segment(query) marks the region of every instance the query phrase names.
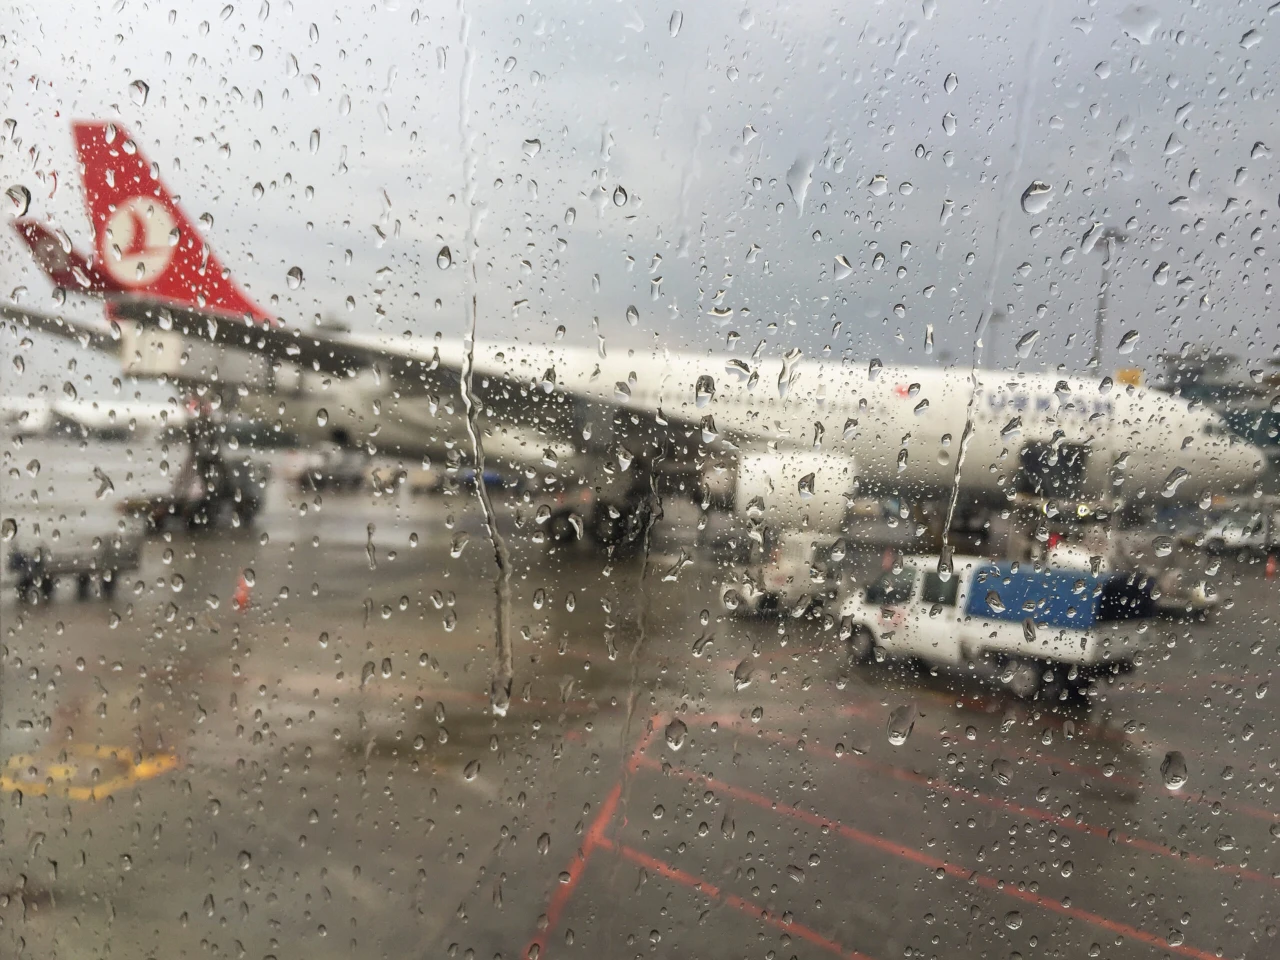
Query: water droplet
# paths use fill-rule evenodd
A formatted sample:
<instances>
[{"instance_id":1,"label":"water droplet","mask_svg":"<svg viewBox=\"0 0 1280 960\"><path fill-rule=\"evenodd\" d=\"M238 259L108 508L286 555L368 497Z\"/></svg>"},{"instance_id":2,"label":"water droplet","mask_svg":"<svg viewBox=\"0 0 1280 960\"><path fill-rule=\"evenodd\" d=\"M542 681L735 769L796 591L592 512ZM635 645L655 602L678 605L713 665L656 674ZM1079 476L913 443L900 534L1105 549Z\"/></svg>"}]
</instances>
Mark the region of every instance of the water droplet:
<instances>
[{"instance_id":1,"label":"water droplet","mask_svg":"<svg viewBox=\"0 0 1280 960\"><path fill-rule=\"evenodd\" d=\"M1170 791L1177 791L1185 785L1189 777L1187 765L1183 754L1178 751L1168 751L1165 756L1160 766L1160 772L1165 785Z\"/></svg>"},{"instance_id":2,"label":"water droplet","mask_svg":"<svg viewBox=\"0 0 1280 960\"><path fill-rule=\"evenodd\" d=\"M295 266L290 268L286 276L287 284L290 290L296 290L300 288L303 282L303 273L300 267Z\"/></svg>"},{"instance_id":3,"label":"water droplet","mask_svg":"<svg viewBox=\"0 0 1280 960\"><path fill-rule=\"evenodd\" d=\"M133 103L140 107L146 104L149 93L149 85L145 82L141 80L135 80L129 87L129 96Z\"/></svg>"},{"instance_id":4,"label":"water droplet","mask_svg":"<svg viewBox=\"0 0 1280 960\"><path fill-rule=\"evenodd\" d=\"M618 185L615 189L612 195L612 199L615 206L620 207L624 206L628 200L628 194L624 187Z\"/></svg>"},{"instance_id":5,"label":"water droplet","mask_svg":"<svg viewBox=\"0 0 1280 960\"><path fill-rule=\"evenodd\" d=\"M989 608L997 613L1002 612L1006 609L1003 602L995 590L990 590L986 595L986 602Z\"/></svg>"},{"instance_id":6,"label":"water droplet","mask_svg":"<svg viewBox=\"0 0 1280 960\"><path fill-rule=\"evenodd\" d=\"M889 742L895 746L902 746L911 735L917 715L916 707L912 704L897 707L890 713L886 727L886 731Z\"/></svg>"},{"instance_id":7,"label":"water droplet","mask_svg":"<svg viewBox=\"0 0 1280 960\"><path fill-rule=\"evenodd\" d=\"M1022 622L1023 634L1024 640L1029 644L1034 644L1036 640L1036 627L1033 621L1029 617Z\"/></svg>"},{"instance_id":8,"label":"water droplet","mask_svg":"<svg viewBox=\"0 0 1280 960\"><path fill-rule=\"evenodd\" d=\"M470 760L464 769L463 774L465 781L473 781L478 775L480 768L480 764L478 760Z\"/></svg>"},{"instance_id":9,"label":"water droplet","mask_svg":"<svg viewBox=\"0 0 1280 960\"><path fill-rule=\"evenodd\" d=\"M1250 49L1262 41L1262 34L1256 29L1250 29L1241 36L1240 45L1246 49Z\"/></svg>"},{"instance_id":10,"label":"water droplet","mask_svg":"<svg viewBox=\"0 0 1280 960\"><path fill-rule=\"evenodd\" d=\"M812 174L814 167L814 162L805 155L801 155L793 162L786 175L786 183L792 199L796 206L798 216L803 214L807 192L812 181Z\"/></svg>"},{"instance_id":11,"label":"water droplet","mask_svg":"<svg viewBox=\"0 0 1280 960\"><path fill-rule=\"evenodd\" d=\"M806 877L803 869L797 865L788 865L787 870L788 876L794 881L798 883L802 883Z\"/></svg>"},{"instance_id":12,"label":"water droplet","mask_svg":"<svg viewBox=\"0 0 1280 960\"><path fill-rule=\"evenodd\" d=\"M1004 916L1004 923L1007 928L1011 930L1017 930L1022 926L1023 920L1022 915L1017 911L1011 911Z\"/></svg>"},{"instance_id":13,"label":"water droplet","mask_svg":"<svg viewBox=\"0 0 1280 960\"><path fill-rule=\"evenodd\" d=\"M392 673L392 662L390 658L384 658L382 661L380 670L382 678L389 678Z\"/></svg>"},{"instance_id":14,"label":"water droplet","mask_svg":"<svg viewBox=\"0 0 1280 960\"><path fill-rule=\"evenodd\" d=\"M874 358L869 362L868 371L868 379L874 381L878 376L883 368L883 364L878 358Z\"/></svg>"},{"instance_id":15,"label":"water droplet","mask_svg":"<svg viewBox=\"0 0 1280 960\"><path fill-rule=\"evenodd\" d=\"M1172 552L1173 548L1173 541L1171 537L1165 536L1158 536L1153 541L1153 549L1156 556L1161 558L1169 556Z\"/></svg>"},{"instance_id":16,"label":"water droplet","mask_svg":"<svg viewBox=\"0 0 1280 960\"><path fill-rule=\"evenodd\" d=\"M948 73L944 80L943 86L946 93L951 94L956 88L958 84L958 79L955 73Z\"/></svg>"},{"instance_id":17,"label":"water droplet","mask_svg":"<svg viewBox=\"0 0 1280 960\"><path fill-rule=\"evenodd\" d=\"M835 257L834 274L836 280L842 280L846 278L851 274L853 270L852 266L846 256L842 254Z\"/></svg>"},{"instance_id":18,"label":"water droplet","mask_svg":"<svg viewBox=\"0 0 1280 960\"><path fill-rule=\"evenodd\" d=\"M455 559L461 556L466 545L469 541L470 535L464 532L460 532L455 534L452 540L450 550L450 556Z\"/></svg>"},{"instance_id":19,"label":"water droplet","mask_svg":"<svg viewBox=\"0 0 1280 960\"><path fill-rule=\"evenodd\" d=\"M1117 346L1118 353L1123 354L1128 354L1133 352L1134 346L1139 337L1139 333L1135 330L1130 330L1123 334Z\"/></svg>"},{"instance_id":20,"label":"water droplet","mask_svg":"<svg viewBox=\"0 0 1280 960\"><path fill-rule=\"evenodd\" d=\"M1049 205L1053 197L1054 189L1051 185L1041 181L1035 180L1024 191L1021 197L1021 206L1024 212L1031 215L1037 215L1043 212Z\"/></svg>"},{"instance_id":21,"label":"water droplet","mask_svg":"<svg viewBox=\"0 0 1280 960\"><path fill-rule=\"evenodd\" d=\"M327 409L323 408L317 409L316 418L317 424L322 427L326 426L329 420L329 415Z\"/></svg>"},{"instance_id":22,"label":"water droplet","mask_svg":"<svg viewBox=\"0 0 1280 960\"><path fill-rule=\"evenodd\" d=\"M1007 785L1011 781L1013 768L1011 763L1006 759L1002 758L998 758L992 761L991 768L992 774L997 781L1003 785Z\"/></svg>"},{"instance_id":23,"label":"water droplet","mask_svg":"<svg viewBox=\"0 0 1280 960\"><path fill-rule=\"evenodd\" d=\"M664 734L667 745L672 751L678 751L683 747L687 733L687 726L681 719L675 718L666 727Z\"/></svg>"},{"instance_id":24,"label":"water droplet","mask_svg":"<svg viewBox=\"0 0 1280 960\"><path fill-rule=\"evenodd\" d=\"M625 315L627 323L631 326L637 326L639 317L638 310L634 305L630 305L626 308Z\"/></svg>"},{"instance_id":25,"label":"water droplet","mask_svg":"<svg viewBox=\"0 0 1280 960\"><path fill-rule=\"evenodd\" d=\"M1015 346L1016 353L1019 358L1024 359L1030 356L1033 346L1039 336L1039 331L1033 330L1020 337Z\"/></svg>"},{"instance_id":26,"label":"water droplet","mask_svg":"<svg viewBox=\"0 0 1280 960\"><path fill-rule=\"evenodd\" d=\"M799 494L802 499L808 499L814 497L816 474L811 472L805 475L800 478L797 485Z\"/></svg>"},{"instance_id":27,"label":"water droplet","mask_svg":"<svg viewBox=\"0 0 1280 960\"><path fill-rule=\"evenodd\" d=\"M1173 496L1176 492L1178 488L1190 475L1188 471L1182 467L1176 467L1170 473L1166 479L1161 489L1162 495L1167 498Z\"/></svg>"},{"instance_id":28,"label":"water droplet","mask_svg":"<svg viewBox=\"0 0 1280 960\"><path fill-rule=\"evenodd\" d=\"M715 384L713 378L705 375L699 377L695 385L695 404L698 409L705 408L714 399L715 393Z\"/></svg>"},{"instance_id":29,"label":"water droplet","mask_svg":"<svg viewBox=\"0 0 1280 960\"><path fill-rule=\"evenodd\" d=\"M549 833L543 832L537 839L537 849L539 854L544 855L549 852L551 840Z\"/></svg>"},{"instance_id":30,"label":"water droplet","mask_svg":"<svg viewBox=\"0 0 1280 960\"><path fill-rule=\"evenodd\" d=\"M1142 4L1132 4L1117 16L1123 33L1143 46L1151 43L1155 33L1161 23L1160 17L1152 7Z\"/></svg>"},{"instance_id":31,"label":"water droplet","mask_svg":"<svg viewBox=\"0 0 1280 960\"><path fill-rule=\"evenodd\" d=\"M17 524L15 518L5 518L0 525L0 540L7 542L13 540L17 533Z\"/></svg>"},{"instance_id":32,"label":"water droplet","mask_svg":"<svg viewBox=\"0 0 1280 960\"><path fill-rule=\"evenodd\" d=\"M241 870L248 870L252 861L251 853L241 850L238 855L238 864Z\"/></svg>"},{"instance_id":33,"label":"water droplet","mask_svg":"<svg viewBox=\"0 0 1280 960\"><path fill-rule=\"evenodd\" d=\"M320 132L318 128L312 130L309 139L309 145L310 151L313 155L318 153L320 142Z\"/></svg>"},{"instance_id":34,"label":"water droplet","mask_svg":"<svg viewBox=\"0 0 1280 960\"><path fill-rule=\"evenodd\" d=\"M740 691L751 685L754 667L750 659L746 658L741 661L735 669L733 677L733 684L735 691Z\"/></svg>"},{"instance_id":35,"label":"water droplet","mask_svg":"<svg viewBox=\"0 0 1280 960\"><path fill-rule=\"evenodd\" d=\"M363 665L361 675L361 687L365 686L374 676L376 672L376 664L372 661L368 661Z\"/></svg>"},{"instance_id":36,"label":"water droplet","mask_svg":"<svg viewBox=\"0 0 1280 960\"><path fill-rule=\"evenodd\" d=\"M1167 284L1170 272L1170 265L1166 262L1161 262L1154 272L1152 279L1158 285L1163 286Z\"/></svg>"},{"instance_id":37,"label":"water droplet","mask_svg":"<svg viewBox=\"0 0 1280 960\"><path fill-rule=\"evenodd\" d=\"M7 189L6 195L12 202L14 206L14 215L17 217L23 217L28 213L31 202L31 194L29 189L22 185L16 184Z\"/></svg>"},{"instance_id":38,"label":"water droplet","mask_svg":"<svg viewBox=\"0 0 1280 960\"><path fill-rule=\"evenodd\" d=\"M944 133L949 136L954 135L957 125L955 115L949 111L942 116L942 125Z\"/></svg>"},{"instance_id":39,"label":"water droplet","mask_svg":"<svg viewBox=\"0 0 1280 960\"><path fill-rule=\"evenodd\" d=\"M436 262L439 269L446 270L450 268L452 264L452 255L449 247L446 245L441 248L437 255Z\"/></svg>"},{"instance_id":40,"label":"water droplet","mask_svg":"<svg viewBox=\"0 0 1280 960\"><path fill-rule=\"evenodd\" d=\"M540 151L542 146L539 139L524 139L522 147L524 153L527 157L532 158L536 156Z\"/></svg>"},{"instance_id":41,"label":"water droplet","mask_svg":"<svg viewBox=\"0 0 1280 960\"><path fill-rule=\"evenodd\" d=\"M111 479L98 466L94 466L92 471L94 479L99 482L99 486L95 493L96 499L102 500L114 493L114 485Z\"/></svg>"}]
</instances>

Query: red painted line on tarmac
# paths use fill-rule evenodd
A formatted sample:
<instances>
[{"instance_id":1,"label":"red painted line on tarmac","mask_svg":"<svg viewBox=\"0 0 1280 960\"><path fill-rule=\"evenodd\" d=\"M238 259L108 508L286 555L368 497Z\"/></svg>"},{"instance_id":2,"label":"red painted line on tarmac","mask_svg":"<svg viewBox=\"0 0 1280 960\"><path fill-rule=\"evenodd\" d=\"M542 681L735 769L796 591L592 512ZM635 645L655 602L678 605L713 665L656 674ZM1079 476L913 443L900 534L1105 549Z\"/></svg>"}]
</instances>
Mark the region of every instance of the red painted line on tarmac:
<instances>
[{"instance_id":1,"label":"red painted line on tarmac","mask_svg":"<svg viewBox=\"0 0 1280 960\"><path fill-rule=\"evenodd\" d=\"M609 791L587 830L581 847L562 873L567 875L552 895L544 915L546 924L527 944L522 955L527 960L538 960L545 950L550 933L557 927L562 914L573 894L594 850L604 842L604 831L615 814L621 798L626 774L634 771L638 768L641 755L647 748L654 732L663 715L659 714L651 718L624 765L624 773Z\"/></svg>"},{"instance_id":2,"label":"red painted line on tarmac","mask_svg":"<svg viewBox=\"0 0 1280 960\"><path fill-rule=\"evenodd\" d=\"M1202 868L1218 871L1252 881L1280 887L1280 878L1257 871L1224 863L1189 851L1178 851L1156 842L1127 834L1123 831L1057 815L952 783L942 778L925 775L906 768L854 755L838 755L831 749L807 742L802 746L793 739L761 730L755 735L775 743L795 745L798 749L840 760L893 779L962 798L986 806L1055 826L1060 829L1079 832ZM695 723L701 719L693 716Z\"/></svg>"},{"instance_id":3,"label":"red painted line on tarmac","mask_svg":"<svg viewBox=\"0 0 1280 960\"><path fill-rule=\"evenodd\" d=\"M838 956L853 960L874 960L867 955L845 947L839 943L798 922L784 920L740 897L723 891L712 883L630 847L603 839L601 846L614 851L623 857L670 880L701 893L719 902Z\"/></svg>"},{"instance_id":4,"label":"red painted line on tarmac","mask_svg":"<svg viewBox=\"0 0 1280 960\"><path fill-rule=\"evenodd\" d=\"M542 931L536 934L525 947L522 956L535 960L540 957L545 948L548 937L558 924L564 909L573 895L593 851L600 844L604 829L614 814L621 797L622 779L616 782L607 795L586 833L583 843L564 871L567 877L561 881L549 901L545 914L545 925Z\"/></svg>"},{"instance_id":5,"label":"red painted line on tarmac","mask_svg":"<svg viewBox=\"0 0 1280 960\"><path fill-rule=\"evenodd\" d=\"M1079 908L1067 906L1050 898L1017 889L995 878L937 858L924 852L865 832L837 821L796 807L778 803L752 791L701 773L681 768L672 768L670 772L687 780L704 782L709 788L731 795L776 814L805 822L817 827L833 829L845 838L902 859L922 865L974 884L984 889L1016 898L1162 950L1175 952L1197 960L1222 960L1217 954L1190 946L1169 944L1163 937ZM643 757L640 764L661 770L661 764Z\"/></svg>"},{"instance_id":6,"label":"red painted line on tarmac","mask_svg":"<svg viewBox=\"0 0 1280 960\"><path fill-rule=\"evenodd\" d=\"M1021 750L1011 751L1001 749L1001 756L1012 759L1023 759L1053 771L1057 768L1069 769L1134 789L1144 789L1151 786L1150 782L1116 772L1109 775L1102 768L1086 763L1038 750ZM1242 802L1188 793L1180 796L1183 802L1209 804L1218 803L1224 809L1268 822L1280 821L1280 812ZM838 711L841 715L880 722L888 715L883 708L850 703L840 707ZM1086 728L1076 735L1083 737L1101 728L1096 727ZM949 736L945 730L940 730L936 732L940 738ZM1171 799L1179 799L1175 794Z\"/></svg>"}]
</instances>

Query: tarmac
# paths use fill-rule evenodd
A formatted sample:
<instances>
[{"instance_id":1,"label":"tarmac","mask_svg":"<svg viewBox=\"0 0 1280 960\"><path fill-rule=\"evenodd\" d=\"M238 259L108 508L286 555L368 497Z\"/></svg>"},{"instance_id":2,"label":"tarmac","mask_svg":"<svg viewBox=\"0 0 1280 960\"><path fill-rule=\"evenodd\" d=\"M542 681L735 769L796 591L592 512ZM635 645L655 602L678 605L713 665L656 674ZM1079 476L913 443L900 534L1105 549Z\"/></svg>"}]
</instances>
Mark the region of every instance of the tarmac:
<instances>
[{"instance_id":1,"label":"tarmac","mask_svg":"<svg viewBox=\"0 0 1280 960\"><path fill-rule=\"evenodd\" d=\"M609 561L584 546L537 543L536 503L501 500L499 527L511 550L512 704L497 717L488 700L496 646L495 556L474 497L302 493L277 479L252 530L154 535L114 598L78 602L67 585L48 603L0 602L4 649L0 705L0 957L37 959L561 957L1260 958L1279 956L1280 833L1273 681L1280 604L1262 566L1187 554L1226 600L1206 621L1152 620L1147 653L1135 674L1096 687L1085 704L1022 703L970 679L894 663L855 667L822 619L734 616L720 601L732 572L700 551L696 509L671 502L645 553ZM91 494L85 483L22 475L5 483L4 514L74 529L118 522ZM66 449L47 458L74 479L90 467Z\"/></svg>"}]
</instances>

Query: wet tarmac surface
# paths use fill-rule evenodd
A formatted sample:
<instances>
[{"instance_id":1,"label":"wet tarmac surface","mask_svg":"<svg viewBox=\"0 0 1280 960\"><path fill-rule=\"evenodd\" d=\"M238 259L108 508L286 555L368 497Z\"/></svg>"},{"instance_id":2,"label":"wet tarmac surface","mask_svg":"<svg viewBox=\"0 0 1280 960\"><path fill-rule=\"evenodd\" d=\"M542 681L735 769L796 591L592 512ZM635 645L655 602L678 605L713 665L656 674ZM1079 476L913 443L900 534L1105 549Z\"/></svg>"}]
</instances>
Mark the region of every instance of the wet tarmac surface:
<instances>
[{"instance_id":1,"label":"wet tarmac surface","mask_svg":"<svg viewBox=\"0 0 1280 960\"><path fill-rule=\"evenodd\" d=\"M1213 579L1228 602L1205 622L1151 621L1149 652L1135 674L1095 689L1087 704L1024 704L965 679L885 664L854 668L821 621L733 617L721 605L727 571L701 558L692 509L670 504L648 556L605 562L587 550L534 543L534 507L505 502L500 514L513 551L514 699L507 717L494 717L487 699L494 644L494 562L475 501L462 496L302 495L277 481L254 530L154 537L115 598L78 602L65 586L49 604L0 603L5 645L0 697L0 957L48 958L604 957L1276 957L1280 861L1272 675L1278 651L1276 585L1258 565L1224 563ZM1171 790L1160 768L1172 750L1185 756L1186 782ZM7 481L6 517L36 481ZM99 501L80 499L88 525Z\"/></svg>"}]
</instances>

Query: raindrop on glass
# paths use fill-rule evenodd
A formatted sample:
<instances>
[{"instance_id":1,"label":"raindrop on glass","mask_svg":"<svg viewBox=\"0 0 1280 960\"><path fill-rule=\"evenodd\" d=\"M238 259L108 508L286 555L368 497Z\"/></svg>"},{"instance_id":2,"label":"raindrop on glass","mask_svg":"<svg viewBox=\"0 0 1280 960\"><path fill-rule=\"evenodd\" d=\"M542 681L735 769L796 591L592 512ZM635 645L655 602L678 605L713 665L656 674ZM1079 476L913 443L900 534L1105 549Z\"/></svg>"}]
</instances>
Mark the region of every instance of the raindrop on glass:
<instances>
[{"instance_id":1,"label":"raindrop on glass","mask_svg":"<svg viewBox=\"0 0 1280 960\"><path fill-rule=\"evenodd\" d=\"M1178 751L1168 751L1160 765L1160 773L1166 787L1173 792L1182 788L1187 782L1189 776L1186 762L1182 753Z\"/></svg>"},{"instance_id":2,"label":"raindrop on glass","mask_svg":"<svg viewBox=\"0 0 1280 960\"><path fill-rule=\"evenodd\" d=\"M667 745L671 750L676 751L680 750L685 742L687 731L687 726L681 719L675 718L666 727L664 734Z\"/></svg>"},{"instance_id":3,"label":"raindrop on glass","mask_svg":"<svg viewBox=\"0 0 1280 960\"><path fill-rule=\"evenodd\" d=\"M914 704L909 704L897 707L890 713L886 727L887 737L891 745L900 746L906 742L912 732L917 714Z\"/></svg>"},{"instance_id":4,"label":"raindrop on glass","mask_svg":"<svg viewBox=\"0 0 1280 960\"><path fill-rule=\"evenodd\" d=\"M1021 206L1024 212L1031 215L1037 215L1043 212L1049 205L1053 197L1054 188L1050 185L1036 179L1023 192L1021 198Z\"/></svg>"}]
</instances>

